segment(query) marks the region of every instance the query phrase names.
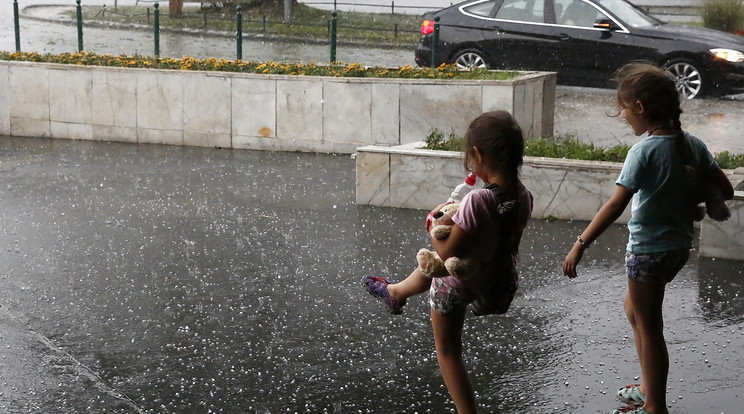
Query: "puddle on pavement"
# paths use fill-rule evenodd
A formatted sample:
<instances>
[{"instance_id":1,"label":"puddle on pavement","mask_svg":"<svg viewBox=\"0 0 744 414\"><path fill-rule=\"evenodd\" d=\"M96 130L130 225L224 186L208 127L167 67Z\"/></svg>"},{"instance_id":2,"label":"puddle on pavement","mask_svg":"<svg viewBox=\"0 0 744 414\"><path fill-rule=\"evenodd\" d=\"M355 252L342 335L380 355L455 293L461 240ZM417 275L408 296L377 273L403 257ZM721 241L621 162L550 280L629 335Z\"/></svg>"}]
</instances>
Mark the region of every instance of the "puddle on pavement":
<instances>
[{"instance_id":1,"label":"puddle on pavement","mask_svg":"<svg viewBox=\"0 0 744 414\"><path fill-rule=\"evenodd\" d=\"M354 161L348 156L1 138L0 150L42 159L2 173L0 229L0 275L5 283L0 302L25 318L29 324L149 412L334 413L431 413L454 412L437 369L425 297L411 299L402 317L390 316L361 288L359 278L367 272L400 279L412 269L416 250L425 245L421 211L357 206L354 201ZM616 406L613 390L638 376L631 334L621 308L625 285L621 261L627 235L623 226L613 226L587 254L579 278L573 282L559 274L563 257L585 223L533 220L523 239L521 289L511 311L502 317L467 318L465 333L466 355L483 413L604 412ZM742 263L699 259L695 256L670 286L665 311L671 362L669 398L673 413L738 412L744 385Z\"/></svg>"}]
</instances>

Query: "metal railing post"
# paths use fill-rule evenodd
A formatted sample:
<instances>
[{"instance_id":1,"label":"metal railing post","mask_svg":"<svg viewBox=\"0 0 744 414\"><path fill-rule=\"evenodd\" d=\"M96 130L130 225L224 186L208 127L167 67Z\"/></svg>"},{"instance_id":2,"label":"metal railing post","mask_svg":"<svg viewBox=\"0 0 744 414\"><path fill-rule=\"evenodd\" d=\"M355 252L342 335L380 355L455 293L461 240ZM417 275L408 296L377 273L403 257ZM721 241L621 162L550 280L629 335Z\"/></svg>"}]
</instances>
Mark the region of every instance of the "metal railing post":
<instances>
[{"instance_id":1,"label":"metal railing post","mask_svg":"<svg viewBox=\"0 0 744 414\"><path fill-rule=\"evenodd\" d=\"M242 60L242 11L241 13L242 8L239 4L236 9L237 9L236 20L236 28L237 28L236 32L237 50L237 60Z\"/></svg>"},{"instance_id":2,"label":"metal railing post","mask_svg":"<svg viewBox=\"0 0 744 414\"><path fill-rule=\"evenodd\" d=\"M332 63L336 61L336 46L337 38L337 13L334 9L331 14L332 17L331 22L330 55L330 62Z\"/></svg>"},{"instance_id":3,"label":"metal railing post","mask_svg":"<svg viewBox=\"0 0 744 414\"><path fill-rule=\"evenodd\" d=\"M17 0L14 0L13 6L14 14L15 39L16 52L20 53L21 49L20 44L20 38L19 15L19 11L18 4Z\"/></svg>"},{"instance_id":4,"label":"metal railing post","mask_svg":"<svg viewBox=\"0 0 744 414\"><path fill-rule=\"evenodd\" d=\"M439 38L440 22L439 24L440 16L435 16L434 30L432 39L431 54L431 67L438 67Z\"/></svg>"},{"instance_id":5,"label":"metal railing post","mask_svg":"<svg viewBox=\"0 0 744 414\"><path fill-rule=\"evenodd\" d=\"M78 45L78 51L80 52L84 51L83 40L82 13L81 0L76 0L77 5L76 8L77 25Z\"/></svg>"},{"instance_id":6,"label":"metal railing post","mask_svg":"<svg viewBox=\"0 0 744 414\"><path fill-rule=\"evenodd\" d=\"M155 1L154 6L154 56L158 59L160 52L160 44L159 31L160 27L159 16L159 3Z\"/></svg>"}]
</instances>

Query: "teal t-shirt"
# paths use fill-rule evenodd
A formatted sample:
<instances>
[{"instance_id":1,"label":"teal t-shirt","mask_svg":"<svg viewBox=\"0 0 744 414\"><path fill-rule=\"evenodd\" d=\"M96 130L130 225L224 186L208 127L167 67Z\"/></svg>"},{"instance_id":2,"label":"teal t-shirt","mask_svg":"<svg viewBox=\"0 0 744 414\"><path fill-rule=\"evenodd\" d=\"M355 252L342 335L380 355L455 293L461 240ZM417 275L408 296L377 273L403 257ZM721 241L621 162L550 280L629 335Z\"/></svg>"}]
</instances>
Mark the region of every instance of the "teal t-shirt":
<instances>
[{"instance_id":1,"label":"teal t-shirt","mask_svg":"<svg viewBox=\"0 0 744 414\"><path fill-rule=\"evenodd\" d=\"M631 207L632 218L627 224L630 232L627 251L631 253L650 253L691 248L694 231L694 206L691 202L691 186L684 171L683 156L674 141L679 138L674 135L651 135L633 145L628 154L616 184L625 186L633 195ZM701 140L685 132L685 144L688 149L687 160L701 175L718 166L706 146Z\"/></svg>"}]
</instances>

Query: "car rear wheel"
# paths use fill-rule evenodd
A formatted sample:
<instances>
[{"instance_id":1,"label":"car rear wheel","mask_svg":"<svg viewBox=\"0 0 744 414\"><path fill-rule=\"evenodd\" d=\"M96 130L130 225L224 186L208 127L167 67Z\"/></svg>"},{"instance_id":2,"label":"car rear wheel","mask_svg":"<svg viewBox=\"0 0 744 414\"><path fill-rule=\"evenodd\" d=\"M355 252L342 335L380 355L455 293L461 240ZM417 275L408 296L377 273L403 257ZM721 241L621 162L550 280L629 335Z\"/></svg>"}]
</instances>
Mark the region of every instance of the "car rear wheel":
<instances>
[{"instance_id":1,"label":"car rear wheel","mask_svg":"<svg viewBox=\"0 0 744 414\"><path fill-rule=\"evenodd\" d=\"M682 97L686 99L691 99L702 96L705 88L705 76L700 68L699 64L689 59L680 58L678 59L673 59L666 63L663 68L673 76L676 82L676 87Z\"/></svg>"},{"instance_id":2,"label":"car rear wheel","mask_svg":"<svg viewBox=\"0 0 744 414\"><path fill-rule=\"evenodd\" d=\"M461 70L469 70L475 68L485 69L487 66L484 58L481 52L473 49L469 49L458 52L455 57L454 60L455 65Z\"/></svg>"}]
</instances>

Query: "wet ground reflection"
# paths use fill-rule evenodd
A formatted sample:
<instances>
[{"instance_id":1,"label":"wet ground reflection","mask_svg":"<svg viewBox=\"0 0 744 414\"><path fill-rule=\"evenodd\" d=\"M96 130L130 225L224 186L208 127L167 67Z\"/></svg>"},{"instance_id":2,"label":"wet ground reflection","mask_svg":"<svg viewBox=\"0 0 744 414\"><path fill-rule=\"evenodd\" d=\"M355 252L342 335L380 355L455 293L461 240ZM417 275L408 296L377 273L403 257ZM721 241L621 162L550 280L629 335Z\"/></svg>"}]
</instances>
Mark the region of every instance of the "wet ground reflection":
<instances>
[{"instance_id":1,"label":"wet ground reflection","mask_svg":"<svg viewBox=\"0 0 744 414\"><path fill-rule=\"evenodd\" d=\"M398 279L410 271L415 251L425 243L421 211L357 206L354 202L354 161L345 155L302 154L5 138L0 138L0 263L5 288L0 293L0 304L23 316L30 326L78 359L148 412L333 413L439 413L453 410L437 370L425 298L412 299L402 318L389 316L360 287L359 278L368 271ZM622 312L624 228L616 225L588 253L579 279L571 282L558 273L561 260L583 223L534 220L525 235L521 291L511 312L503 317L468 318L466 333L467 361L473 372L483 413L604 412L616 406L612 390L638 376L630 332ZM740 412L744 370L741 290L743 263L701 260L695 256L670 287L665 309L672 362L669 389L673 413Z\"/></svg>"}]
</instances>

